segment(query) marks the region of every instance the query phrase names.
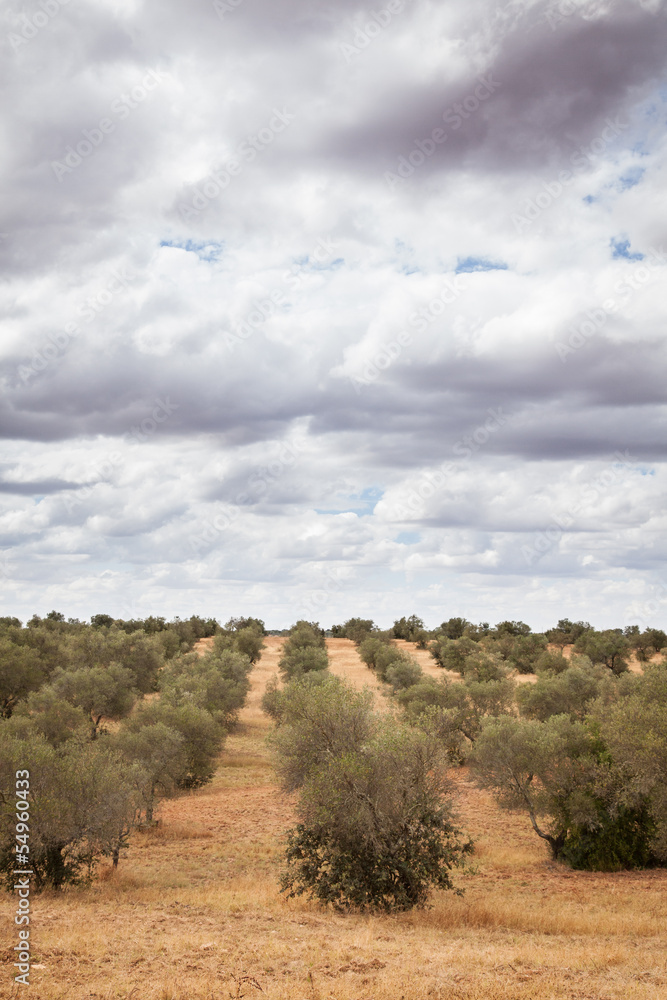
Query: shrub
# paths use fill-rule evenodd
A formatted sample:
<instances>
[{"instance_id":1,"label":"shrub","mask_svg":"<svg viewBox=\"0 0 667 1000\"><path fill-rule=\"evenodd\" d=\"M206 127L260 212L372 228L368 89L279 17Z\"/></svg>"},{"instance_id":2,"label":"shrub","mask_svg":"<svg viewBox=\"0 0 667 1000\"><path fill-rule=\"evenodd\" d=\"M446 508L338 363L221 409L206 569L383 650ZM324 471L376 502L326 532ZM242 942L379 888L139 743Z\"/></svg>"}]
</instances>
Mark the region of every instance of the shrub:
<instances>
[{"instance_id":1,"label":"shrub","mask_svg":"<svg viewBox=\"0 0 667 1000\"><path fill-rule=\"evenodd\" d=\"M376 663L375 659L378 652L382 649L391 645L391 639L389 633L377 633L372 635L367 635L359 645L358 648L359 655L363 662L372 670L376 670Z\"/></svg>"},{"instance_id":2,"label":"shrub","mask_svg":"<svg viewBox=\"0 0 667 1000\"><path fill-rule=\"evenodd\" d=\"M416 615L412 615L408 618L404 617L395 621L391 630L394 638L407 641L414 642L419 641L425 633L424 621Z\"/></svg>"},{"instance_id":3,"label":"shrub","mask_svg":"<svg viewBox=\"0 0 667 1000\"><path fill-rule=\"evenodd\" d=\"M135 768L126 764L104 741L81 743L72 740L58 752L41 737L14 739L3 727L0 731L0 872L6 888L11 889L16 880L13 870L18 862L14 852L16 819L15 802L15 771L26 769L30 774L30 822L29 860L37 891L49 887L56 889L89 881L100 857L112 853L123 841L132 824L136 803L134 791Z\"/></svg>"},{"instance_id":4,"label":"shrub","mask_svg":"<svg viewBox=\"0 0 667 1000\"><path fill-rule=\"evenodd\" d=\"M326 682L331 675L325 670L312 671L296 677L281 689L275 676L268 681L261 703L262 709L279 725L298 686L307 687L318 686Z\"/></svg>"},{"instance_id":5,"label":"shrub","mask_svg":"<svg viewBox=\"0 0 667 1000\"><path fill-rule=\"evenodd\" d=\"M326 650L318 646L304 646L284 653L279 662L279 669L283 678L290 679L312 672L320 672L328 669L328 654Z\"/></svg>"},{"instance_id":6,"label":"shrub","mask_svg":"<svg viewBox=\"0 0 667 1000\"><path fill-rule=\"evenodd\" d=\"M223 726L230 727L235 723L239 710L243 705L250 687L249 675L251 668L250 660L238 651L215 647L213 651L201 657L194 653L174 658L165 668L160 679L160 686L164 699L174 705L187 701L207 711Z\"/></svg>"},{"instance_id":7,"label":"shrub","mask_svg":"<svg viewBox=\"0 0 667 1000\"><path fill-rule=\"evenodd\" d=\"M628 670L627 658L630 650L630 643L620 630L608 630L601 632L596 632L591 630L581 634L577 640L574 647L575 652L586 654L594 664L599 663L603 664L616 675Z\"/></svg>"},{"instance_id":8,"label":"shrub","mask_svg":"<svg viewBox=\"0 0 667 1000\"><path fill-rule=\"evenodd\" d=\"M432 656L438 665L444 669L464 673L467 658L478 651L478 644L468 637L464 636L458 639L452 639L441 637L435 640L429 647Z\"/></svg>"},{"instance_id":9,"label":"shrub","mask_svg":"<svg viewBox=\"0 0 667 1000\"><path fill-rule=\"evenodd\" d=\"M424 904L432 887L452 890L451 871L472 848L452 822L450 805L441 798L446 788L443 769L444 755L438 742L423 732L373 720L367 712L373 733L351 748L309 758L301 779L300 815L302 822L288 834L287 866L281 880L282 890L290 896L306 894L337 909L403 910ZM331 706L334 718L337 714L336 706Z\"/></svg>"},{"instance_id":10,"label":"shrub","mask_svg":"<svg viewBox=\"0 0 667 1000\"><path fill-rule=\"evenodd\" d=\"M300 621L293 627L287 640L284 645L282 654L279 664L279 669L284 679L299 677L313 671L322 671L328 669L328 656L324 636L317 624Z\"/></svg>"},{"instance_id":11,"label":"shrub","mask_svg":"<svg viewBox=\"0 0 667 1000\"><path fill-rule=\"evenodd\" d=\"M535 663L535 673L539 674L559 674L564 672L571 665L569 660L560 652L554 652L546 650L539 655Z\"/></svg>"},{"instance_id":12,"label":"shrub","mask_svg":"<svg viewBox=\"0 0 667 1000\"><path fill-rule=\"evenodd\" d=\"M599 669L570 666L564 672L554 675L541 674L535 684L523 684L518 688L516 697L521 713L527 717L544 721L552 716L567 715L573 720L583 721L586 716L590 703L599 695L602 676Z\"/></svg>"},{"instance_id":13,"label":"shrub","mask_svg":"<svg viewBox=\"0 0 667 1000\"><path fill-rule=\"evenodd\" d=\"M659 862L651 848L656 831L656 825L646 805L635 808L621 806L612 815L606 810L603 803L599 802L595 823L573 826L568 832L560 852L560 857L574 869L594 871L615 871L651 867Z\"/></svg>"},{"instance_id":14,"label":"shrub","mask_svg":"<svg viewBox=\"0 0 667 1000\"><path fill-rule=\"evenodd\" d=\"M419 664L411 658L405 657L394 662L386 671L386 680L391 686L395 692L403 690L419 683L423 676L423 672Z\"/></svg>"}]
</instances>

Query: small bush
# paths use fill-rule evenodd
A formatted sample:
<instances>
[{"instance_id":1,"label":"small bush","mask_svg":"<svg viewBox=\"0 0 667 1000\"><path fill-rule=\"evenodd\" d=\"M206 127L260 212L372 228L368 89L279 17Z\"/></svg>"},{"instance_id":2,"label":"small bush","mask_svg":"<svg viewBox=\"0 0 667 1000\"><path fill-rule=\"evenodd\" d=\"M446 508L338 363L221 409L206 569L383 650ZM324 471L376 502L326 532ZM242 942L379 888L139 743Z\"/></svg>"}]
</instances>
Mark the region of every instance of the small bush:
<instances>
[{"instance_id":1,"label":"small bush","mask_svg":"<svg viewBox=\"0 0 667 1000\"><path fill-rule=\"evenodd\" d=\"M559 856L574 869L594 871L615 871L644 868L657 864L651 845L657 827L644 806L636 809L621 807L613 817L601 807L596 826L580 826L569 829Z\"/></svg>"}]
</instances>

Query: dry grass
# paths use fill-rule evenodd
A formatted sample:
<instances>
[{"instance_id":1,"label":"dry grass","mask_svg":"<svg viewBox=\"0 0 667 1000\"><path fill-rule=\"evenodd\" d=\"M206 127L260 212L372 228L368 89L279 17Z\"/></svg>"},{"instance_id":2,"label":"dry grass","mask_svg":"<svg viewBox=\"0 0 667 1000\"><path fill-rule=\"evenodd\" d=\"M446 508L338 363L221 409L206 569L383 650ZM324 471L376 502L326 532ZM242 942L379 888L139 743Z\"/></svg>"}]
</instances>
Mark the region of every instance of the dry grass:
<instances>
[{"instance_id":1,"label":"dry grass","mask_svg":"<svg viewBox=\"0 0 667 1000\"><path fill-rule=\"evenodd\" d=\"M667 997L667 871L605 875L572 872L552 863L522 817L499 812L489 797L471 786L464 771L455 771L461 824L476 838L477 850L470 870L456 877L466 896L437 893L429 910L393 916L337 915L305 902L283 901L277 887L282 833L293 821L291 805L277 790L264 738L270 725L258 706L265 683L276 670L282 639L272 637L253 675L253 688L238 731L229 737L214 783L201 791L162 803L160 828L136 834L116 876L107 869L92 888L35 897L32 931L35 963L29 990L17 994L40 1000L196 1000L245 996L278 1000L586 1000L659 1000ZM333 671L359 686L378 687L347 640L329 640ZM0 989L0 997L14 997L11 966L15 932L8 904L3 910L0 941L8 964Z\"/></svg>"}]
</instances>

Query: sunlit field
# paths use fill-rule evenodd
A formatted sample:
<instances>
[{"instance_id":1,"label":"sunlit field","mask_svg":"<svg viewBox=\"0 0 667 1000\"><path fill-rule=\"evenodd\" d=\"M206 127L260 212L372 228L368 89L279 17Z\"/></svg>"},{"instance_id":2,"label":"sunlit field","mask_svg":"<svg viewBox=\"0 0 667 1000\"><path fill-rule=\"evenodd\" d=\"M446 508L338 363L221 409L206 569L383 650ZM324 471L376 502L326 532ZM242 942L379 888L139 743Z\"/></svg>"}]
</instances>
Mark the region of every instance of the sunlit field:
<instances>
[{"instance_id":1,"label":"sunlit field","mask_svg":"<svg viewBox=\"0 0 667 1000\"><path fill-rule=\"evenodd\" d=\"M294 820L292 804L278 789L265 739L272 725L259 706L266 683L276 672L283 638L268 637L262 658L253 670L251 691L237 730L228 737L214 782L202 790L161 803L158 828L135 834L116 874L103 866L93 887L35 896L32 927L34 954L30 987L15 987L11 967L15 934L12 897L7 896L2 919L2 945L7 962L0 996L31 998L197 1000L204 998L250 997L355 1000L554 1000L560 998L595 1000L656 1000L667 997L667 871L659 870L600 875L573 871L552 862L524 816L501 813L489 797L469 784L465 770L453 770L461 826L477 841L469 868L454 879L466 894L435 893L430 909L391 916L339 915L303 901L285 901L278 891L283 832ZM328 640L332 671L357 686L374 688L379 708L388 705L373 675L364 667L349 639ZM440 674L425 651L415 654L428 673Z\"/></svg>"}]
</instances>

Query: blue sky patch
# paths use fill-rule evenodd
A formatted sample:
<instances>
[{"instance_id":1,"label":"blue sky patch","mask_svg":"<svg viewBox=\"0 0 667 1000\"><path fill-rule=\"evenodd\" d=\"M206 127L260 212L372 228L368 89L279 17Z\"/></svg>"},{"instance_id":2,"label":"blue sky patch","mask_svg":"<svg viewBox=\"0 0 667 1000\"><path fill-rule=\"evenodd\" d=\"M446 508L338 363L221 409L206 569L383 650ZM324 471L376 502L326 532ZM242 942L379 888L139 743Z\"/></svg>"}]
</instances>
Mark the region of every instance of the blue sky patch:
<instances>
[{"instance_id":1,"label":"blue sky patch","mask_svg":"<svg viewBox=\"0 0 667 1000\"><path fill-rule=\"evenodd\" d=\"M184 241L172 240L164 240L160 242L160 247L169 247L176 248L195 253L200 259L209 262L218 260L224 249L224 243L220 242L216 243L210 242L199 242L189 239Z\"/></svg>"},{"instance_id":2,"label":"blue sky patch","mask_svg":"<svg viewBox=\"0 0 667 1000\"><path fill-rule=\"evenodd\" d=\"M644 259L644 255L638 252L634 253L630 252L630 239L611 238L610 245L612 248L612 257L615 259L640 260Z\"/></svg>"},{"instance_id":3,"label":"blue sky patch","mask_svg":"<svg viewBox=\"0 0 667 1000\"><path fill-rule=\"evenodd\" d=\"M496 270L508 270L508 265L503 262L496 262L485 259L470 256L462 259L459 257L456 269L456 274Z\"/></svg>"},{"instance_id":4,"label":"blue sky patch","mask_svg":"<svg viewBox=\"0 0 667 1000\"><path fill-rule=\"evenodd\" d=\"M630 169L619 178L619 185L621 190L627 190L639 184L645 172L645 168L637 166Z\"/></svg>"},{"instance_id":5,"label":"blue sky patch","mask_svg":"<svg viewBox=\"0 0 667 1000\"><path fill-rule=\"evenodd\" d=\"M405 531L398 534L394 540L395 542L406 545L412 545L416 544L422 540L421 536L419 532L413 532Z\"/></svg>"}]
</instances>

